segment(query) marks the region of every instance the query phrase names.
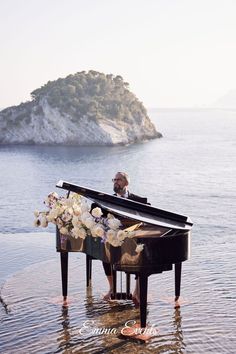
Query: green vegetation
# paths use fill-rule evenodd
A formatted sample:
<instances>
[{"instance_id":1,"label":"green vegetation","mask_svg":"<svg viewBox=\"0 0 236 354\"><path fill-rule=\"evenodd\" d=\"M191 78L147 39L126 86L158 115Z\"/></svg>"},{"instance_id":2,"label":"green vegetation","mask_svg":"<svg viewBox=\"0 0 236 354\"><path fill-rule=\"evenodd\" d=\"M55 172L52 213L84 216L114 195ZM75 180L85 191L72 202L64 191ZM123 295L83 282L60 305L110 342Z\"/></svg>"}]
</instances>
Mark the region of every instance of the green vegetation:
<instances>
[{"instance_id":1,"label":"green vegetation","mask_svg":"<svg viewBox=\"0 0 236 354\"><path fill-rule=\"evenodd\" d=\"M104 117L129 122L129 120L141 121L143 116L147 116L147 112L142 103L138 100L134 94L129 91L129 84L123 81L122 76L114 76L111 74L106 75L96 71L91 70L87 72L83 71L54 81L50 81L39 89L34 90L31 94L34 103L40 103L45 99L52 108L57 108L60 113L69 115L72 120L76 121L83 118L85 115L91 119L98 120Z\"/></svg>"}]
</instances>

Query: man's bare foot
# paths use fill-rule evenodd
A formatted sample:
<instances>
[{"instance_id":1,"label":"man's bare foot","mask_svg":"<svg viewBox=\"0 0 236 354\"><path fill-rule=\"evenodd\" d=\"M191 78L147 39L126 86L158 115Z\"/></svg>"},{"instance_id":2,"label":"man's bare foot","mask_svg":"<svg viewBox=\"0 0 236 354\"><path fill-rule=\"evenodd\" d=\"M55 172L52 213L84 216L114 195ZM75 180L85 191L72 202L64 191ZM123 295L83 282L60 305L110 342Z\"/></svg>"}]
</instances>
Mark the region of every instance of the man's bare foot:
<instances>
[{"instance_id":1,"label":"man's bare foot","mask_svg":"<svg viewBox=\"0 0 236 354\"><path fill-rule=\"evenodd\" d=\"M175 303L174 307L175 309L180 308L180 306L179 297L175 297Z\"/></svg>"},{"instance_id":2,"label":"man's bare foot","mask_svg":"<svg viewBox=\"0 0 236 354\"><path fill-rule=\"evenodd\" d=\"M68 305L68 300L67 296L64 296L63 299L63 307L67 307Z\"/></svg>"},{"instance_id":3,"label":"man's bare foot","mask_svg":"<svg viewBox=\"0 0 236 354\"><path fill-rule=\"evenodd\" d=\"M110 289L107 294L106 293L103 297L103 300L107 301L111 299L112 290Z\"/></svg>"},{"instance_id":4,"label":"man's bare foot","mask_svg":"<svg viewBox=\"0 0 236 354\"><path fill-rule=\"evenodd\" d=\"M134 291L132 295L132 300L136 307L138 307L140 304L140 289L139 278L137 278L136 281L135 287Z\"/></svg>"}]
</instances>

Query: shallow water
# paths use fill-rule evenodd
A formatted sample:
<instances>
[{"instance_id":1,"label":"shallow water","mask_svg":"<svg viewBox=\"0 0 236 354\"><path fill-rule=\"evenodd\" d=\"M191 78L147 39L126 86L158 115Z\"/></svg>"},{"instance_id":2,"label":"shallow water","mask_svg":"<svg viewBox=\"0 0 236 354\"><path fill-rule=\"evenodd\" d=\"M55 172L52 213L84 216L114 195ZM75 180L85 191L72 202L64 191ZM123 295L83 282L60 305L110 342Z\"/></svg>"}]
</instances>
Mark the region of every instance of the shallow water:
<instances>
[{"instance_id":1,"label":"shallow water","mask_svg":"<svg viewBox=\"0 0 236 354\"><path fill-rule=\"evenodd\" d=\"M0 333L2 353L12 353L17 349L17 353L68 353L97 353L109 352L118 353L126 352L149 353L233 353L236 345L235 328L236 311L235 306L235 268L228 260L233 259L236 250L233 236L224 237L213 246L209 239L204 245L195 245L192 259L184 263L183 271L181 309L174 309L173 301L174 287L173 271L152 275L149 279L148 312L148 324L154 328L151 341L144 345L132 340L125 340L119 336L127 321L138 320L139 313L130 301L106 303L102 299L102 295L107 290L100 261L93 261L93 277L92 288L86 290L85 281L85 256L79 253L69 254L69 307L63 307L61 301L61 288L59 255L54 252L54 234L36 234L0 235L0 241L6 251L0 263L5 265L7 272L1 271L1 278L4 279L1 289L1 297L4 302L1 311L1 324ZM101 333L103 328L116 330L116 333L106 334L93 334L94 328ZM222 260L222 252L226 258Z\"/></svg>"},{"instance_id":2,"label":"shallow water","mask_svg":"<svg viewBox=\"0 0 236 354\"><path fill-rule=\"evenodd\" d=\"M236 311L235 307L236 293L235 191L236 151L235 136L236 112L212 111L160 111L152 113L165 137L145 144L113 148L0 147L1 178L0 182L2 201L0 219L0 294L1 298L0 315L0 353L134 353L236 353ZM150 276L148 298L148 322L156 331L149 343L145 344L121 338L120 333L128 320L138 320L138 311L131 302L103 302L102 296L107 286L100 261L93 261L93 288L85 289L85 255L80 253L69 254L69 307L63 307L61 303L61 288L59 255L55 251L55 236L53 227L46 233L32 227L32 211L43 206L42 201L48 192L55 190L54 185L60 178L110 192L112 174L119 169L128 171L131 175L133 192L148 196L152 204L163 208L189 215L194 222L191 259L183 263L181 309L174 309L173 299L174 291L174 271ZM92 330L112 329L117 333L93 335ZM89 328L83 330L86 320Z\"/></svg>"}]
</instances>

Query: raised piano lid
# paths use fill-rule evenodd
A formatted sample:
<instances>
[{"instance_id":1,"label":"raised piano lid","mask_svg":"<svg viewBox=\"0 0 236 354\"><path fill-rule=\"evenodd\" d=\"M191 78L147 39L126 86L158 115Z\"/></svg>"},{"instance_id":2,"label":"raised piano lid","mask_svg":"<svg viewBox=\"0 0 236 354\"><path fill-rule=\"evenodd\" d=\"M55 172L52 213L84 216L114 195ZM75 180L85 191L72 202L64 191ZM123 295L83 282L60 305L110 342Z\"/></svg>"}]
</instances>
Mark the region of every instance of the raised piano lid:
<instances>
[{"instance_id":1,"label":"raised piano lid","mask_svg":"<svg viewBox=\"0 0 236 354\"><path fill-rule=\"evenodd\" d=\"M155 207L112 195L67 182L67 181L60 180L56 185L56 187L80 194L89 199L95 202L100 206L106 210L112 213L128 218L146 223L157 226L180 230L190 230L193 224L189 217L164 210Z\"/></svg>"}]
</instances>

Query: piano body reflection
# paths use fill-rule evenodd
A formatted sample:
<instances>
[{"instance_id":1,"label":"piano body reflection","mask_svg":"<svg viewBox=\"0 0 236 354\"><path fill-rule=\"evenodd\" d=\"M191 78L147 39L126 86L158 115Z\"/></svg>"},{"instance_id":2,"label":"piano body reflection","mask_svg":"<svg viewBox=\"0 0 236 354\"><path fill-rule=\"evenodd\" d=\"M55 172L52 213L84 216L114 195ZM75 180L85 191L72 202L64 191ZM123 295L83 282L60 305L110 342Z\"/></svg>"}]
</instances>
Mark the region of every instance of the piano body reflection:
<instances>
[{"instance_id":1,"label":"piano body reflection","mask_svg":"<svg viewBox=\"0 0 236 354\"><path fill-rule=\"evenodd\" d=\"M155 207L83 187L63 181L59 181L56 186L68 191L77 193L89 199L105 210L111 213L121 220L122 224L139 226L135 231L135 238L126 238L123 244L119 247L115 247L107 242L103 243L101 238L94 238L88 235L85 239L69 237L63 237L57 229L57 251L60 252L61 258L62 290L64 299L67 297L68 279L68 252L74 252L78 251L86 253L87 273L87 287L91 278L91 267L93 258L109 263L111 263L113 271L113 298L119 298L116 293L116 271L121 271L126 273L126 298L130 298L130 274L134 274L138 275L140 284L140 320L142 329L146 327L147 300L148 277L152 274L159 273L175 268L175 301L177 301L180 295L181 275L182 262L188 259L190 255L190 231L193 225L191 221L188 217L167 211L159 209ZM137 244L145 244L143 249L139 254L135 251Z\"/></svg>"}]
</instances>

